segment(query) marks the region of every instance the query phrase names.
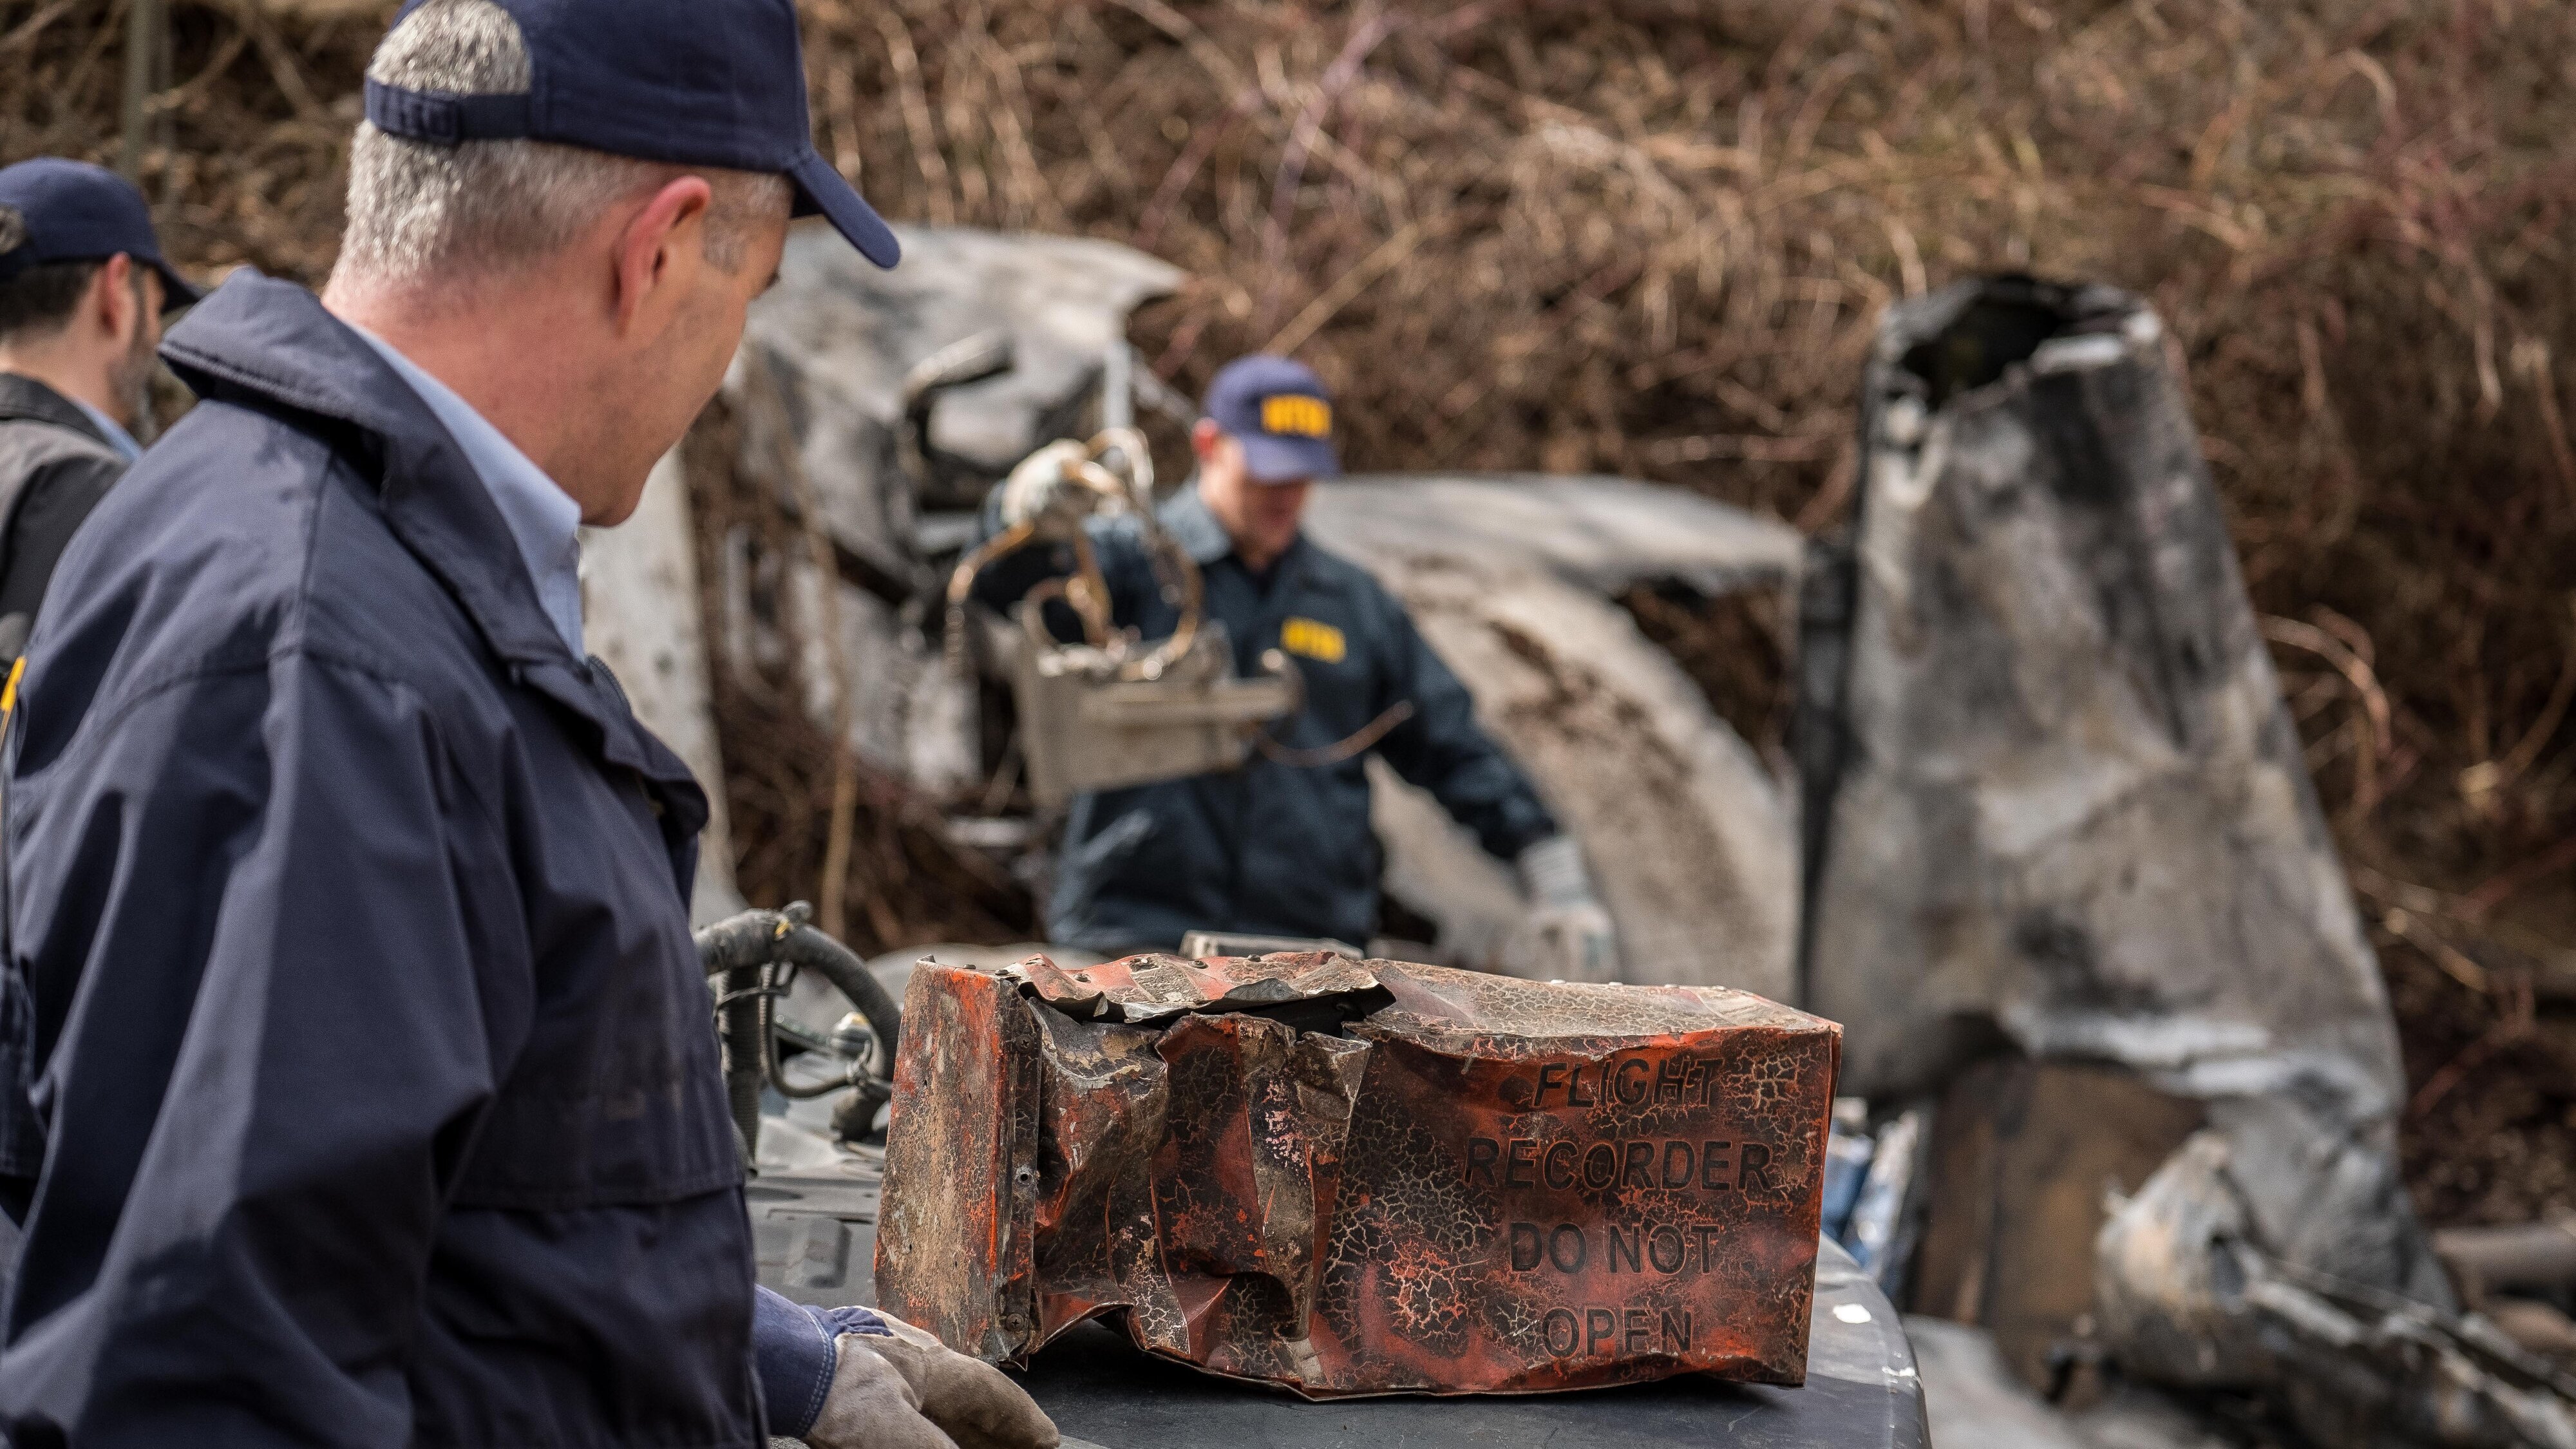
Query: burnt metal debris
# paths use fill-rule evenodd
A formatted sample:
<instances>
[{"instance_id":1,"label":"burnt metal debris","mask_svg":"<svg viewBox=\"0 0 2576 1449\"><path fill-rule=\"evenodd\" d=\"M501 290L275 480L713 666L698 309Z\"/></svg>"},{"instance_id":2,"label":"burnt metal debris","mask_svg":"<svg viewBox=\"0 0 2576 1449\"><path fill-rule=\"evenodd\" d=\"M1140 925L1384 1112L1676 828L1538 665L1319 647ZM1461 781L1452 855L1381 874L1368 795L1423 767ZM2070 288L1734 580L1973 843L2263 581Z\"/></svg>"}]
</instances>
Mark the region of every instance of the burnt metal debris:
<instances>
[{"instance_id":1,"label":"burnt metal debris","mask_svg":"<svg viewBox=\"0 0 2576 1449\"><path fill-rule=\"evenodd\" d=\"M2247 1163L2238 1143L2215 1131L2197 1134L2111 1218L2100 1235L2095 1299L2124 1369L2145 1379L2188 1389L2259 1389L2278 1395L2308 1438L2322 1445L2434 1445L2449 1449L2576 1449L2576 1374L2515 1344L2493 1322L2309 1269L2267 1250L2244 1181L2264 1166Z\"/></svg>"},{"instance_id":2,"label":"burnt metal debris","mask_svg":"<svg viewBox=\"0 0 2576 1449\"><path fill-rule=\"evenodd\" d=\"M2246 596L2160 321L2140 298L2111 289L2008 277L1971 281L1889 310L1868 372L1859 517L1834 589L1809 613L1801 748L1810 834L1802 1004L1847 1025L1851 1091L1888 1102L1933 1093L2002 1044L2032 1059L2112 1066L2206 1113L2207 1124L2239 1145L2235 1166L2261 1242L2294 1265L2448 1310L2451 1298L2405 1196L2394 1147L2404 1083L2388 1001L2313 791L2260 627Z\"/></svg>"},{"instance_id":3,"label":"burnt metal debris","mask_svg":"<svg viewBox=\"0 0 2576 1449\"><path fill-rule=\"evenodd\" d=\"M907 990L876 1265L880 1302L967 1353L1018 1361L1076 1323L1108 1315L1143 1349L1228 1376L1277 1383L1312 1398L1393 1393L1541 1392L1700 1374L1785 1385L1804 1380L1829 1112L1841 1053L1838 1027L1747 994L1717 988L1538 983L1412 964L1288 953L1201 961L1153 954L1066 972L1041 955L997 972L921 965Z\"/></svg>"},{"instance_id":4,"label":"burnt metal debris","mask_svg":"<svg viewBox=\"0 0 2576 1449\"><path fill-rule=\"evenodd\" d=\"M2198 448L2168 334L2144 300L2112 289L2007 277L1968 281L1888 310L1865 381L1859 495L1849 540L1819 549L1802 593L1799 739L1807 861L1798 1000L1848 1025L1850 1091L1928 1113L1930 1151L1908 1165L1915 1206L1873 1269L1910 1289L1908 1307L1982 1325L2025 1381L2048 1382L2054 1364L2112 1363L2125 1383L2257 1394L2316 1443L2576 1447L2576 1384L2461 1310L2404 1191L2395 1143L2406 1086L2390 1009Z\"/></svg>"}]
</instances>

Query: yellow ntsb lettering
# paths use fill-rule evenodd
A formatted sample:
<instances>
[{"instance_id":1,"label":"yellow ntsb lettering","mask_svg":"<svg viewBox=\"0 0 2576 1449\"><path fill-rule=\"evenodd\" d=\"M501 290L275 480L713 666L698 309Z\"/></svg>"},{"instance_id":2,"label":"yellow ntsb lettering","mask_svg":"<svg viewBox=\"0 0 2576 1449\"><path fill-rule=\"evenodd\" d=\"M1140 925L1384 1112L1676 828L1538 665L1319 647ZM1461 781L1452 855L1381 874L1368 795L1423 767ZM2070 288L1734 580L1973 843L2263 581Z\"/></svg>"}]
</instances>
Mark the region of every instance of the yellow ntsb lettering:
<instances>
[{"instance_id":1,"label":"yellow ntsb lettering","mask_svg":"<svg viewBox=\"0 0 2576 1449\"><path fill-rule=\"evenodd\" d=\"M1329 437L1331 430L1331 411L1329 405L1315 397L1300 395L1279 395L1264 399L1262 406L1262 425L1265 432L1315 438Z\"/></svg>"},{"instance_id":2,"label":"yellow ntsb lettering","mask_svg":"<svg viewBox=\"0 0 2576 1449\"><path fill-rule=\"evenodd\" d=\"M1290 617L1282 625L1281 645L1287 652L1329 664L1341 662L1347 655L1347 639L1340 629L1325 623L1301 617Z\"/></svg>"}]
</instances>

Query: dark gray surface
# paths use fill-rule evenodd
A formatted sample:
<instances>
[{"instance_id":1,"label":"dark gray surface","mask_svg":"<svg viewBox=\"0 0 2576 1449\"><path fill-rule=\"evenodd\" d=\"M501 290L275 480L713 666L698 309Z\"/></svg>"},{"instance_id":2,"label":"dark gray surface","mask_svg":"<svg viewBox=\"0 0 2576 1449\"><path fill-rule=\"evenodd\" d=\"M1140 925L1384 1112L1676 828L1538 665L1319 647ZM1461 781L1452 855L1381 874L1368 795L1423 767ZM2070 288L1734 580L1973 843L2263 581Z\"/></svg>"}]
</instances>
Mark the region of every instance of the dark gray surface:
<instances>
[{"instance_id":1,"label":"dark gray surface","mask_svg":"<svg viewBox=\"0 0 2576 1449\"><path fill-rule=\"evenodd\" d=\"M1827 1240L1820 1255L1807 1385L1793 1389L1683 1379L1630 1388L1518 1397L1398 1397L1311 1403L1277 1390L1221 1379L1135 1350L1122 1333L1098 1322L1071 1329L1017 1375L1066 1435L1110 1449L1198 1449L1202 1446L1244 1446L1248 1449L1468 1449L1472 1446L1556 1445L1576 1449L1638 1449L1707 1444L1783 1449L1929 1449L1921 1389L1899 1319L1885 1298L1839 1247ZM877 1183L867 1164L839 1172L767 1173L750 1189L761 1280L791 1298L824 1305L871 1301Z\"/></svg>"},{"instance_id":2,"label":"dark gray surface","mask_svg":"<svg viewBox=\"0 0 2576 1449\"><path fill-rule=\"evenodd\" d=\"M1138 1354L1110 1329L1085 1324L1045 1351L1021 1380L1067 1434L1113 1449L1164 1449L1219 1444L1275 1449L1454 1449L1490 1445L1579 1445L1586 1449L1661 1449L1700 1443L1803 1449L1875 1449L1925 1445L1919 1397L1909 1378L1901 1396L1881 1387L1819 1377L1802 1389L1747 1387L1683 1380L1634 1388L1518 1398L1396 1398L1307 1403L1279 1393L1232 1384Z\"/></svg>"},{"instance_id":3,"label":"dark gray surface","mask_svg":"<svg viewBox=\"0 0 2576 1449\"><path fill-rule=\"evenodd\" d=\"M814 1174L790 1176L770 1172L755 1180L747 1189L759 1281L794 1301L822 1307L874 1303L873 1263L879 1190L876 1176Z\"/></svg>"}]
</instances>

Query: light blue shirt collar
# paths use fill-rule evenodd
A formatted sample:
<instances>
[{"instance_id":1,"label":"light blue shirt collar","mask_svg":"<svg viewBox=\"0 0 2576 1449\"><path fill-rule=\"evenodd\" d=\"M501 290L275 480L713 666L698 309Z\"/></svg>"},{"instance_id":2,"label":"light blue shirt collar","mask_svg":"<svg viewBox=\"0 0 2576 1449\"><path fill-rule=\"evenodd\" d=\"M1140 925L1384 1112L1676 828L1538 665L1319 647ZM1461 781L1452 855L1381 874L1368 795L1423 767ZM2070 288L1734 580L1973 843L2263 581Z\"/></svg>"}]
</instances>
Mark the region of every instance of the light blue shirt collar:
<instances>
[{"instance_id":1,"label":"light blue shirt collar","mask_svg":"<svg viewBox=\"0 0 2576 1449\"><path fill-rule=\"evenodd\" d=\"M65 395L65 400L72 402L96 428L102 436L129 464L139 458L143 448L128 430L102 411L79 399Z\"/></svg>"},{"instance_id":2,"label":"light blue shirt collar","mask_svg":"<svg viewBox=\"0 0 2576 1449\"><path fill-rule=\"evenodd\" d=\"M580 575L580 506L469 403L387 343L354 324L346 324L410 385L450 434L490 494L512 536L548 620L576 659L586 659Z\"/></svg>"},{"instance_id":3,"label":"light blue shirt collar","mask_svg":"<svg viewBox=\"0 0 2576 1449\"><path fill-rule=\"evenodd\" d=\"M1210 511L1201 495L1197 478L1193 476L1159 507L1158 518L1163 527L1195 563L1203 567L1214 564L1233 551L1234 545L1224 526Z\"/></svg>"}]
</instances>

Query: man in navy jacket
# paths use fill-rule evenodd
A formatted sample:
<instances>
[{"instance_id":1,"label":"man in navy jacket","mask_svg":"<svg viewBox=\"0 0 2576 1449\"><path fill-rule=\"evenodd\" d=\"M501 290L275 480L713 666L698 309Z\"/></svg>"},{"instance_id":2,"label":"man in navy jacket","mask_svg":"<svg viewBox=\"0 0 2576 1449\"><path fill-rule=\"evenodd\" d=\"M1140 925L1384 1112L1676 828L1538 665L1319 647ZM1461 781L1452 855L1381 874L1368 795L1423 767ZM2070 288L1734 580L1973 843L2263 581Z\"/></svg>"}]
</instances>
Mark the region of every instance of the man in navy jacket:
<instances>
[{"instance_id":1,"label":"man in navy jacket","mask_svg":"<svg viewBox=\"0 0 2576 1449\"><path fill-rule=\"evenodd\" d=\"M1618 968L1615 936L1574 839L1562 833L1526 776L1476 723L1471 695L1417 631L1403 605L1363 569L1307 540L1300 524L1314 481L1339 474L1332 400L1315 372L1286 357L1257 355L1232 361L1212 378L1192 439L1199 473L1160 509L1162 526L1202 570L1204 614L1224 629L1241 674L1254 673L1264 652L1281 651L1304 679L1304 708L1273 727L1259 754L1240 769L1081 795L1070 809L1049 921L1050 939L1113 953L1175 948L1190 930L1364 942L1378 929L1382 853L1373 832L1365 758L1372 753L1435 798L1496 857L1517 866L1548 973L1576 980L1612 980ZM1181 618L1132 519L1089 522L1115 624L1150 640L1173 635ZM1053 451L1041 451L994 492L986 530L1026 523L1053 539L1080 525L1078 498ZM977 597L1005 608L1045 577L1072 567L1072 550L1061 543L1003 559L978 579Z\"/></svg>"},{"instance_id":2,"label":"man in navy jacket","mask_svg":"<svg viewBox=\"0 0 2576 1449\"><path fill-rule=\"evenodd\" d=\"M972 1380L963 1414L1003 1444L1052 1445L1052 1427L992 1369L981 1380L862 1312L819 1318L755 1292L740 1167L685 907L706 798L580 645L577 526L625 519L649 470L712 393L781 254L791 209L818 212L881 266L896 260L892 234L812 149L790 0L414 0L372 64L342 257L326 295L239 273L170 335L164 357L204 399L107 499L63 559L16 691L5 756L7 992L0 1025L0 1172L27 1233L0 1340L0 1429L21 1449L67 1446L759 1446L764 1432L941 1444L923 1367Z\"/></svg>"},{"instance_id":3,"label":"man in navy jacket","mask_svg":"<svg viewBox=\"0 0 2576 1449\"><path fill-rule=\"evenodd\" d=\"M24 644L56 562L89 513L141 450L130 431L143 425L163 313L194 303L200 294L163 259L146 200L130 181L96 165L42 156L0 169L0 659L15 660Z\"/></svg>"}]
</instances>

